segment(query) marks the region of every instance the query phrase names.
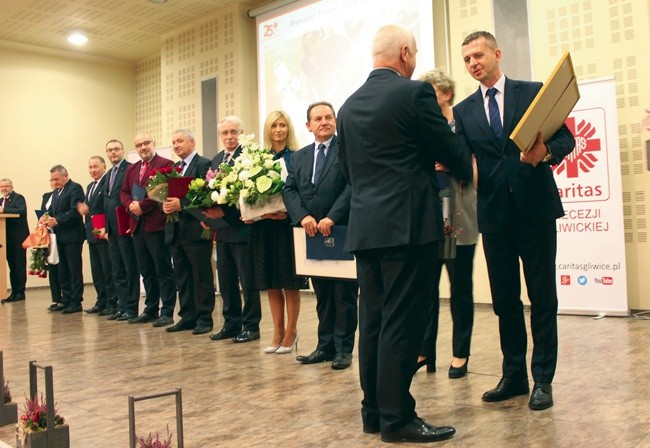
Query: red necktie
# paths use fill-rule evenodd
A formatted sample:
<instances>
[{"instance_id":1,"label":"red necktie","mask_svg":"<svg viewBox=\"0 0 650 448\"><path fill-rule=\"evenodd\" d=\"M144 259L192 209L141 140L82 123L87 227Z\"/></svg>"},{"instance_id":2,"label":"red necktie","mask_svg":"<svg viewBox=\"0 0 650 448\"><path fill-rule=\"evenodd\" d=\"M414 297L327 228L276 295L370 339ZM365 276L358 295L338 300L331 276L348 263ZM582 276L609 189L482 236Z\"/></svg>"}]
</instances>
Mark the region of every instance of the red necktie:
<instances>
[{"instance_id":1,"label":"red necktie","mask_svg":"<svg viewBox=\"0 0 650 448\"><path fill-rule=\"evenodd\" d=\"M148 161L143 161L141 168L140 177L140 182L142 182L144 180L148 173Z\"/></svg>"}]
</instances>

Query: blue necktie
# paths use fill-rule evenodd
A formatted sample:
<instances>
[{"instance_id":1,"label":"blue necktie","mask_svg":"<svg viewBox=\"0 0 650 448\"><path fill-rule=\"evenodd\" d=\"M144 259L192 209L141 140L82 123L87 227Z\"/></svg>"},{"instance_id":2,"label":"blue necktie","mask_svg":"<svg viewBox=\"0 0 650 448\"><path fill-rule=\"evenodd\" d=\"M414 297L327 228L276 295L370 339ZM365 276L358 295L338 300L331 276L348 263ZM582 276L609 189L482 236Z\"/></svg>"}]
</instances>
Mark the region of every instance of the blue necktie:
<instances>
[{"instance_id":1,"label":"blue necktie","mask_svg":"<svg viewBox=\"0 0 650 448\"><path fill-rule=\"evenodd\" d=\"M492 87L487 90L487 94L489 98L488 103L488 110L489 114L490 126L497 138L501 138L503 129L499 109L498 104L495 98L497 92L496 88Z\"/></svg>"},{"instance_id":2,"label":"blue necktie","mask_svg":"<svg viewBox=\"0 0 650 448\"><path fill-rule=\"evenodd\" d=\"M322 143L318 145L318 151L316 155L316 159L314 172L313 183L315 187L319 181L319 177L325 162L325 145Z\"/></svg>"}]
</instances>

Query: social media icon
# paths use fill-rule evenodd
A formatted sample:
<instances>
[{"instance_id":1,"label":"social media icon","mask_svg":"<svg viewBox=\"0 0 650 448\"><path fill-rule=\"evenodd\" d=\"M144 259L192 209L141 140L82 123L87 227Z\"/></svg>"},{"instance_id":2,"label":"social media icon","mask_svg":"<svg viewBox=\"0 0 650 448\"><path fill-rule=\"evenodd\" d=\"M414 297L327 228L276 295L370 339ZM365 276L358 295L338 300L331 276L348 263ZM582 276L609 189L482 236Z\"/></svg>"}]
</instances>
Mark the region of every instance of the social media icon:
<instances>
[{"instance_id":1,"label":"social media icon","mask_svg":"<svg viewBox=\"0 0 650 448\"><path fill-rule=\"evenodd\" d=\"M581 285L586 285L587 283L587 277L583 275L582 275L578 277L578 284Z\"/></svg>"},{"instance_id":2,"label":"social media icon","mask_svg":"<svg viewBox=\"0 0 650 448\"><path fill-rule=\"evenodd\" d=\"M561 285L570 285L571 283L571 276L569 275L561 275L560 281Z\"/></svg>"}]
</instances>

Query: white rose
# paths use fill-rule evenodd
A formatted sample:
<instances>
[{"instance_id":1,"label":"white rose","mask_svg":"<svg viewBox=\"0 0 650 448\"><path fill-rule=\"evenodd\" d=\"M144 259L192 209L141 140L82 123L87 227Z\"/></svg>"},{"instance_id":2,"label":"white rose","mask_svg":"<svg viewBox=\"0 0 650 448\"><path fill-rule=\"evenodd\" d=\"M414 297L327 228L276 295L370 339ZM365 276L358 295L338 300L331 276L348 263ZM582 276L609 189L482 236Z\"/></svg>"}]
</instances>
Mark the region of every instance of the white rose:
<instances>
[{"instance_id":1,"label":"white rose","mask_svg":"<svg viewBox=\"0 0 650 448\"><path fill-rule=\"evenodd\" d=\"M237 175L235 172L231 172L224 180L224 184L223 182L222 185L226 185L229 183L231 184L237 181Z\"/></svg>"},{"instance_id":2,"label":"white rose","mask_svg":"<svg viewBox=\"0 0 650 448\"><path fill-rule=\"evenodd\" d=\"M267 174L268 177L272 179L276 178L280 175L275 171L269 171Z\"/></svg>"},{"instance_id":3,"label":"white rose","mask_svg":"<svg viewBox=\"0 0 650 448\"><path fill-rule=\"evenodd\" d=\"M265 159L264 162L264 168L268 170L272 169L275 162L271 159Z\"/></svg>"},{"instance_id":4,"label":"white rose","mask_svg":"<svg viewBox=\"0 0 650 448\"><path fill-rule=\"evenodd\" d=\"M245 187L250 189L251 188L255 185L253 181L251 179L247 179L244 181L244 185Z\"/></svg>"},{"instance_id":5,"label":"white rose","mask_svg":"<svg viewBox=\"0 0 650 448\"><path fill-rule=\"evenodd\" d=\"M240 192L240 197L244 199L247 199L245 198L249 197L249 190L247 188L243 188Z\"/></svg>"},{"instance_id":6,"label":"white rose","mask_svg":"<svg viewBox=\"0 0 650 448\"><path fill-rule=\"evenodd\" d=\"M241 161L241 166L245 168L251 167L250 166L254 163L249 159L245 159Z\"/></svg>"},{"instance_id":7,"label":"white rose","mask_svg":"<svg viewBox=\"0 0 650 448\"><path fill-rule=\"evenodd\" d=\"M208 182L208 188L212 190L214 190L215 189L216 179L215 177Z\"/></svg>"},{"instance_id":8,"label":"white rose","mask_svg":"<svg viewBox=\"0 0 650 448\"><path fill-rule=\"evenodd\" d=\"M238 178L240 179L238 180L244 181L248 179L249 177L249 172L248 170L244 170L240 172Z\"/></svg>"}]
</instances>

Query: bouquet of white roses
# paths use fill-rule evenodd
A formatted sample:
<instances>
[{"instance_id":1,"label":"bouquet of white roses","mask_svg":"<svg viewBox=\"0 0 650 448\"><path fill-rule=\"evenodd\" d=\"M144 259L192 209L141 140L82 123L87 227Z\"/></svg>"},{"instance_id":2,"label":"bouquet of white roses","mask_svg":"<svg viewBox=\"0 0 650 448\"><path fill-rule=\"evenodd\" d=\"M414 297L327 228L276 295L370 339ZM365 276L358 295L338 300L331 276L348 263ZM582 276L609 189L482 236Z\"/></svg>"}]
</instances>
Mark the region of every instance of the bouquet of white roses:
<instances>
[{"instance_id":1,"label":"bouquet of white roses","mask_svg":"<svg viewBox=\"0 0 650 448\"><path fill-rule=\"evenodd\" d=\"M241 155L235 159L233 166L226 164L219 165L219 174L208 183L208 188L214 190L211 196L212 200L218 204L225 205L234 205L240 208L243 220L258 220L263 214L286 211L281 195L286 171L283 160L273 160L274 155L271 150L260 148L254 141L254 134L243 135L239 136L239 143L243 149Z\"/></svg>"}]
</instances>

